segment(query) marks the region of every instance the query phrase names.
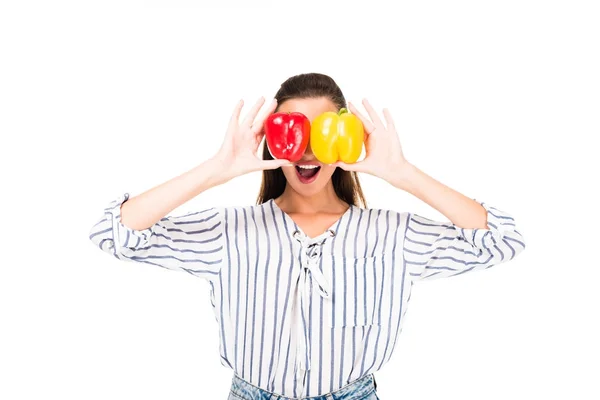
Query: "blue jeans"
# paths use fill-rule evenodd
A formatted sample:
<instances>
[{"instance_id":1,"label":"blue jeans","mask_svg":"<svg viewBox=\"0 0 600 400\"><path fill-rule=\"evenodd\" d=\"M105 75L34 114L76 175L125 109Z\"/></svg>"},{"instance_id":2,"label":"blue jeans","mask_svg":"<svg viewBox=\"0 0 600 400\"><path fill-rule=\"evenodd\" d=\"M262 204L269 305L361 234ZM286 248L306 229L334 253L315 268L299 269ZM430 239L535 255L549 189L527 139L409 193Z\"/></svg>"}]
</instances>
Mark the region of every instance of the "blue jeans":
<instances>
[{"instance_id":1,"label":"blue jeans","mask_svg":"<svg viewBox=\"0 0 600 400\"><path fill-rule=\"evenodd\" d=\"M369 374L333 392L314 397L303 397L302 400L380 400L376 393L376 385L373 374ZM261 389L247 382L234 374L231 389L228 400L300 400L281 396Z\"/></svg>"}]
</instances>

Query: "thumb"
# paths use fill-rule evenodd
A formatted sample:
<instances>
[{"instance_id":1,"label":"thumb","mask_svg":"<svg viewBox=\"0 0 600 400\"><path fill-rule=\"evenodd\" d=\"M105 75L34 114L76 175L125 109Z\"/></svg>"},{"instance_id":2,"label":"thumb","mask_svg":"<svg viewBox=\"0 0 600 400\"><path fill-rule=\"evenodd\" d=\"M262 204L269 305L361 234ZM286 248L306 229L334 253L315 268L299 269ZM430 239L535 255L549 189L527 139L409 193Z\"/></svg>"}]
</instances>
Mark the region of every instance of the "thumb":
<instances>
[{"instance_id":1,"label":"thumb","mask_svg":"<svg viewBox=\"0 0 600 400\"><path fill-rule=\"evenodd\" d=\"M343 162L339 161L335 163L334 162L334 166L342 168L343 170L350 171L357 171L359 167L358 164L359 163L347 164Z\"/></svg>"},{"instance_id":2,"label":"thumb","mask_svg":"<svg viewBox=\"0 0 600 400\"><path fill-rule=\"evenodd\" d=\"M279 168L283 166L293 166L293 162L292 164L289 160L281 159L276 159L274 160L263 160L261 164L263 170L264 169L275 169Z\"/></svg>"}]
</instances>

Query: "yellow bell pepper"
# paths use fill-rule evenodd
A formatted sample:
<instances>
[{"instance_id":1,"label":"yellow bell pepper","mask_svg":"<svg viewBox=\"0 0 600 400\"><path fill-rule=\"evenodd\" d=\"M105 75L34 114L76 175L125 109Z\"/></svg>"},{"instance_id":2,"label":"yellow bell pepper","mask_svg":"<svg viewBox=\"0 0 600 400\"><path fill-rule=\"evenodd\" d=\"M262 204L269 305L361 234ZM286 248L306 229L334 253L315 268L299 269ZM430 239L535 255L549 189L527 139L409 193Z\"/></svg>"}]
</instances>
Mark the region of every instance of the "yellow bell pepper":
<instances>
[{"instance_id":1,"label":"yellow bell pepper","mask_svg":"<svg viewBox=\"0 0 600 400\"><path fill-rule=\"evenodd\" d=\"M328 164L332 164L338 161L346 163L353 163L357 161L361 154L364 140L364 129L362 123L359 118L347 111L347 109L343 108L337 113L333 112L326 112L316 117L311 123L310 142L311 149L316 158L323 163Z\"/></svg>"}]
</instances>

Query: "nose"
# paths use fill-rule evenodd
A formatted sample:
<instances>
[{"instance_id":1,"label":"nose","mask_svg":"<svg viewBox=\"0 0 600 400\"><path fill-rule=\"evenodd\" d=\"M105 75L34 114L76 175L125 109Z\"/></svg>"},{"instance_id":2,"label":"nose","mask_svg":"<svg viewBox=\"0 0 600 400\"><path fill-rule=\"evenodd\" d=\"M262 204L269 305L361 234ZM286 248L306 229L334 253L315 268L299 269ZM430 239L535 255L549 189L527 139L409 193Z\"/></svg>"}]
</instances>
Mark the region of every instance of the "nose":
<instances>
[{"instance_id":1,"label":"nose","mask_svg":"<svg viewBox=\"0 0 600 400\"><path fill-rule=\"evenodd\" d=\"M300 161L302 162L306 162L317 161L317 160L313 153L311 148L310 147L310 143L309 143Z\"/></svg>"},{"instance_id":2,"label":"nose","mask_svg":"<svg viewBox=\"0 0 600 400\"><path fill-rule=\"evenodd\" d=\"M310 140L310 138L304 154L307 155L312 156L313 154L311 147Z\"/></svg>"}]
</instances>

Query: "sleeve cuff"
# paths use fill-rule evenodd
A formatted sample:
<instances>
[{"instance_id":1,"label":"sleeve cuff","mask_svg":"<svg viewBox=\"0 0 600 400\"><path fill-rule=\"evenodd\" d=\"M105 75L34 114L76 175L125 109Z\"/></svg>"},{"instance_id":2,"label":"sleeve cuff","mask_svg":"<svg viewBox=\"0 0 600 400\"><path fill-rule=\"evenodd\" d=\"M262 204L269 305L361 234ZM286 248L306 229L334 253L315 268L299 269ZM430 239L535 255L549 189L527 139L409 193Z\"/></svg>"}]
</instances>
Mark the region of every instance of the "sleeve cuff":
<instances>
[{"instance_id":1,"label":"sleeve cuff","mask_svg":"<svg viewBox=\"0 0 600 400\"><path fill-rule=\"evenodd\" d=\"M513 217L507 213L491 206L485 202L473 199L483 206L487 213L487 224L490 229L476 228L472 229L458 228L461 235L464 240L474 246L480 248L487 248L493 246L497 242L502 240L507 232L513 232L515 228L515 225Z\"/></svg>"},{"instance_id":2,"label":"sleeve cuff","mask_svg":"<svg viewBox=\"0 0 600 400\"><path fill-rule=\"evenodd\" d=\"M108 207L105 209L105 213L112 223L114 244L118 252L121 248L137 249L147 245L153 233L153 227L147 228L143 230L136 230L126 226L121 223L121 205L129 199L129 193L124 193L110 203Z\"/></svg>"}]
</instances>

